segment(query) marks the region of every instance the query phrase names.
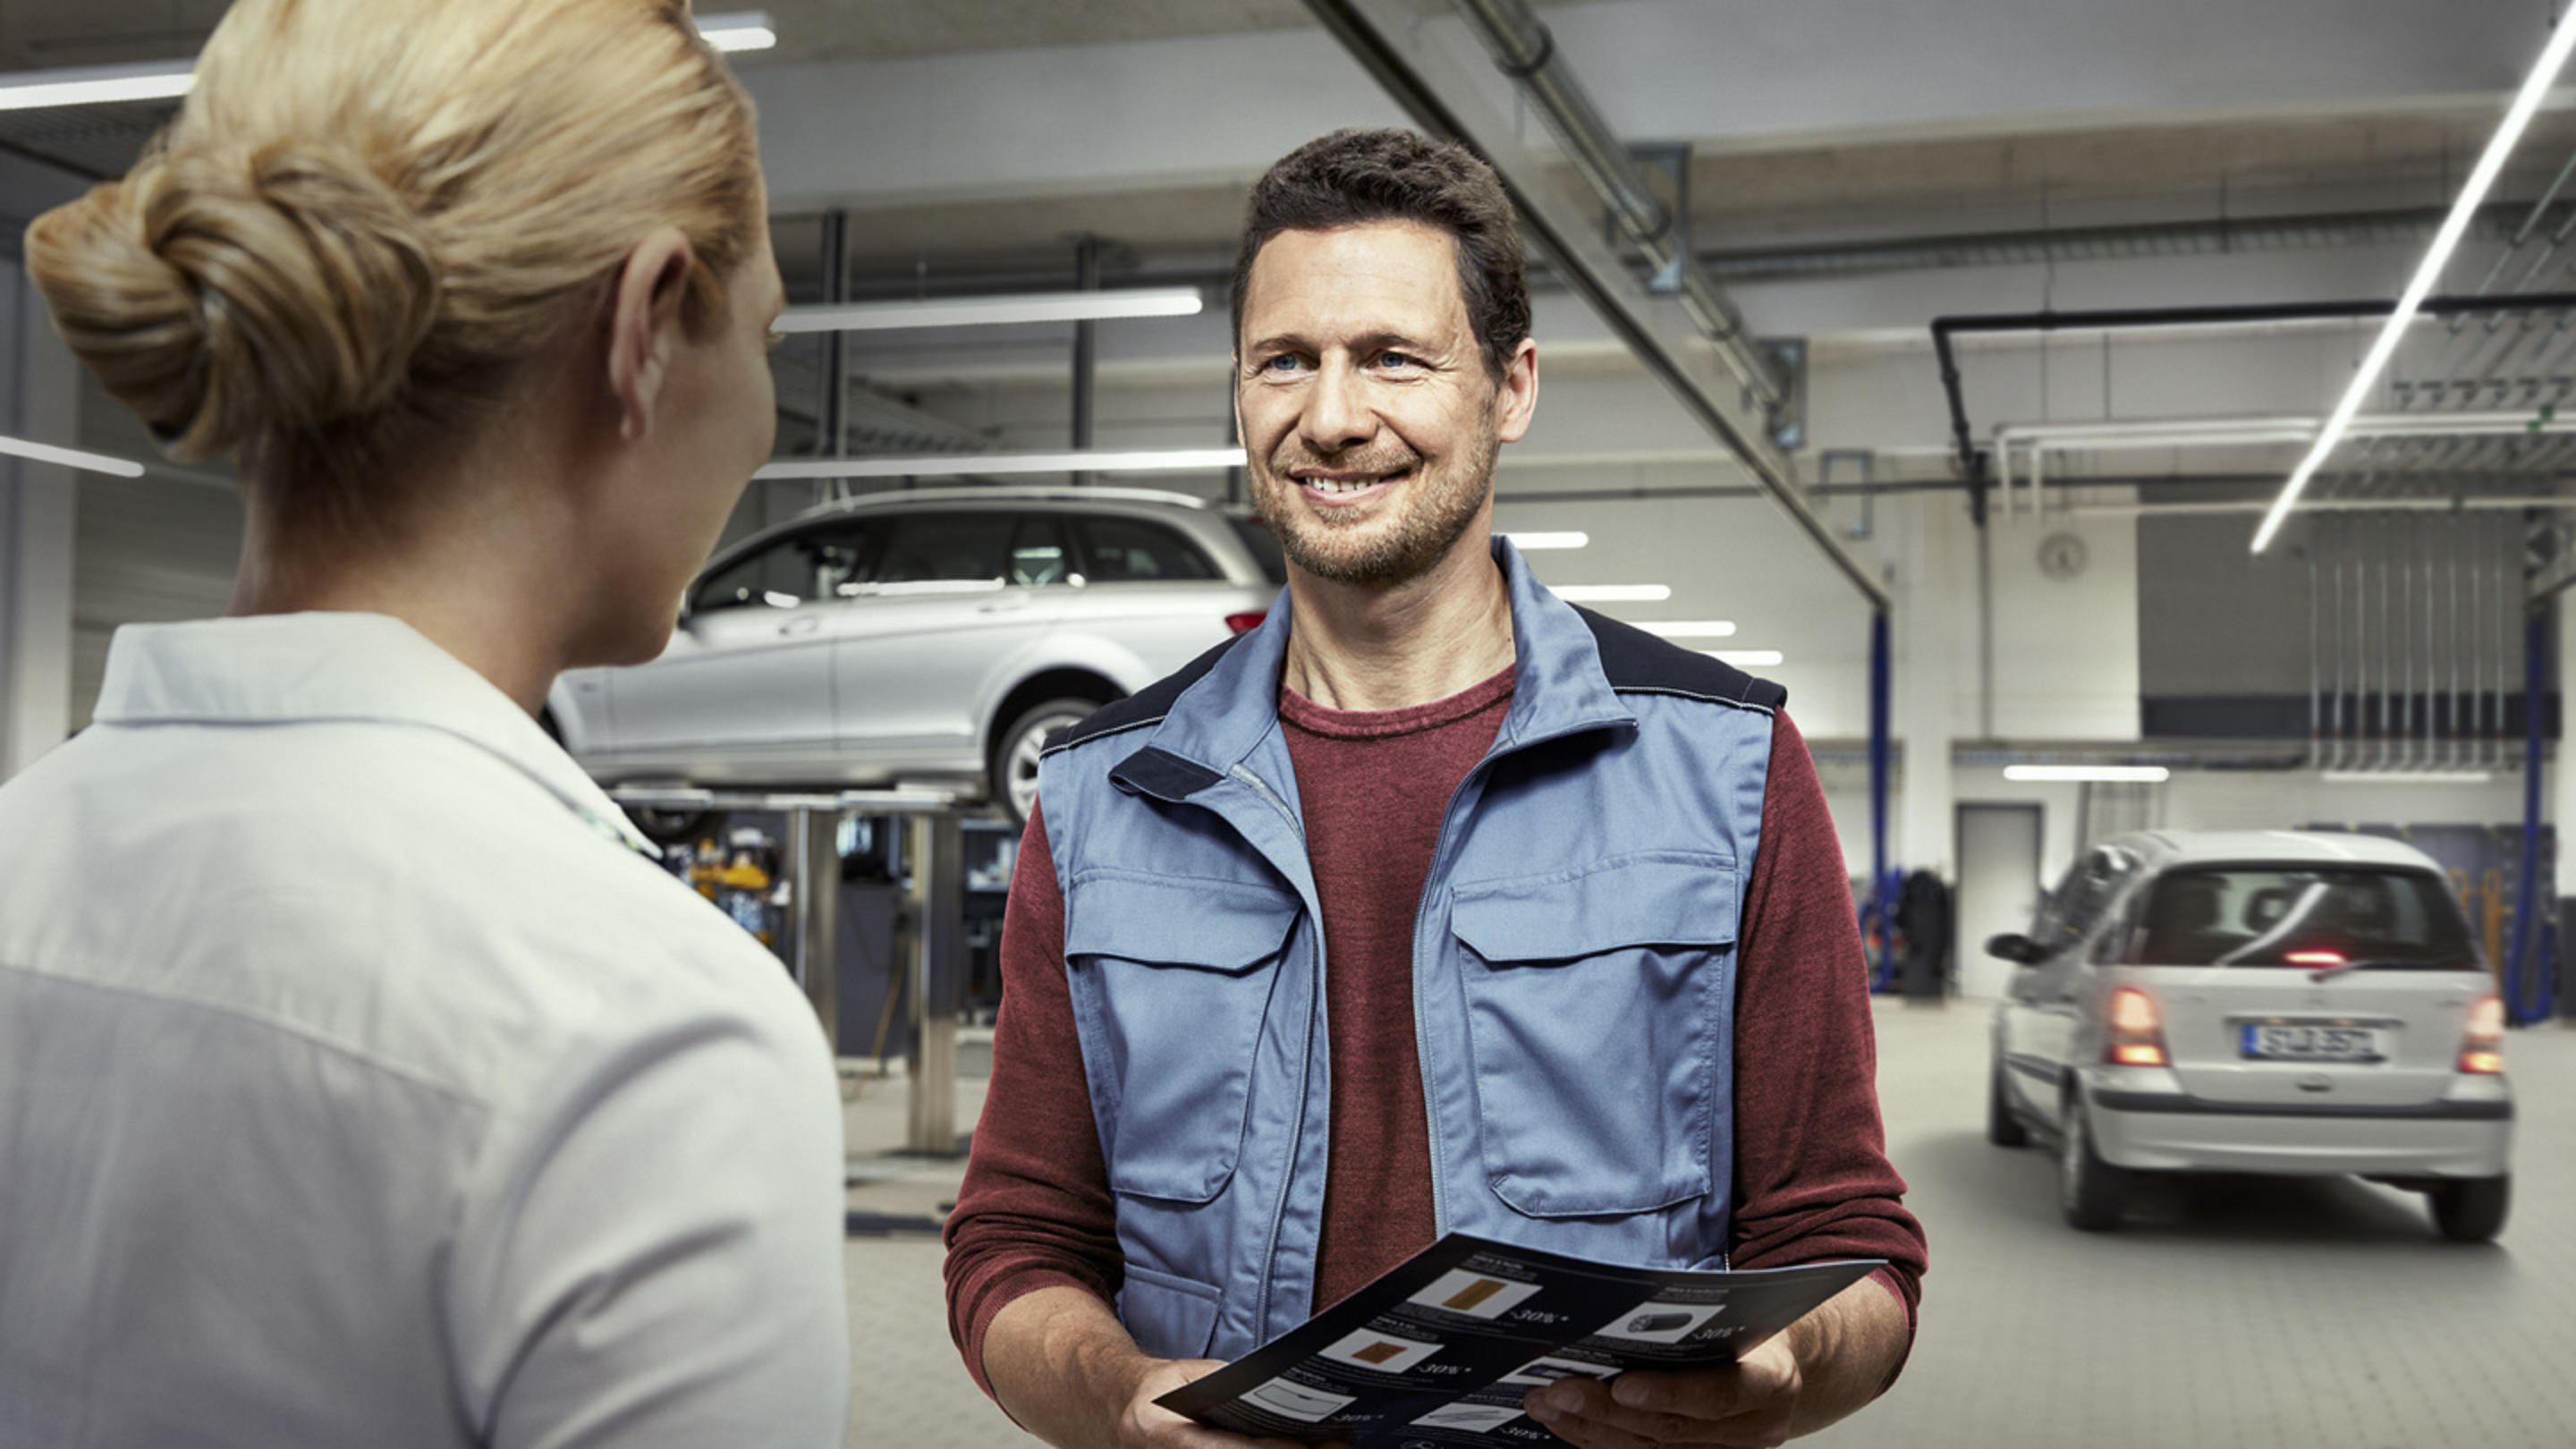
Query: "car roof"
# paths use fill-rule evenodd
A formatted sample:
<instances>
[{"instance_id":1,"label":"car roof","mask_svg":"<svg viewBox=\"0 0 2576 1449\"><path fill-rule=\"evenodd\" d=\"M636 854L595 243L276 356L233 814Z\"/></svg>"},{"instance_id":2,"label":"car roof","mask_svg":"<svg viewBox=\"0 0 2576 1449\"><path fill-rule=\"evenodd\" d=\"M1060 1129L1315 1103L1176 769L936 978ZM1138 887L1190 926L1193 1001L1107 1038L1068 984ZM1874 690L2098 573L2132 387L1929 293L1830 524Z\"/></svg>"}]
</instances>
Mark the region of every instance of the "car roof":
<instances>
[{"instance_id":1,"label":"car roof","mask_svg":"<svg viewBox=\"0 0 2576 1449\"><path fill-rule=\"evenodd\" d=\"M882 490L816 505L797 516L801 520L876 508L963 503L1114 503L1176 506L1198 511L1228 511L1226 506L1179 492L1139 488L1014 485Z\"/></svg>"},{"instance_id":2,"label":"car roof","mask_svg":"<svg viewBox=\"0 0 2576 1449\"><path fill-rule=\"evenodd\" d=\"M2421 851L2402 842L2378 836L2344 832L2277 830L2193 831L2165 830L2113 838L2100 843L2128 850L2159 870L2219 862L2252 864L2297 863L2358 865L2439 870L2438 864Z\"/></svg>"}]
</instances>

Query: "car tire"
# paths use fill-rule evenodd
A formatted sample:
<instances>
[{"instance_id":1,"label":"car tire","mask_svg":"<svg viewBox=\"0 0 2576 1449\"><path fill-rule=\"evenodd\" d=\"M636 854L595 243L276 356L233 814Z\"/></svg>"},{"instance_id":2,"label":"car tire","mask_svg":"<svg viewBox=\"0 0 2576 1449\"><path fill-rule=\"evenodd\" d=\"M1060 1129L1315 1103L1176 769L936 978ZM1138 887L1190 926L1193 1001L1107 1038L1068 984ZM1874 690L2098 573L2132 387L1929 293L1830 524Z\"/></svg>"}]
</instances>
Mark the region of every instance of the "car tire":
<instances>
[{"instance_id":1,"label":"car tire","mask_svg":"<svg viewBox=\"0 0 2576 1449\"><path fill-rule=\"evenodd\" d=\"M1990 1144L2008 1148L2025 1147L2029 1141L2028 1131L2011 1109L2004 1066L1999 1057L1993 1064L1990 1074L1990 1086L1986 1132Z\"/></svg>"},{"instance_id":2,"label":"car tire","mask_svg":"<svg viewBox=\"0 0 2576 1449\"><path fill-rule=\"evenodd\" d=\"M2117 1226L2128 1191L2128 1172L2103 1161L2093 1147L2087 1112L2080 1093L2069 1094L2060 1122L2060 1167L2061 1207L2067 1222L2076 1229L2089 1232L2107 1231Z\"/></svg>"},{"instance_id":3,"label":"car tire","mask_svg":"<svg viewBox=\"0 0 2576 1449\"><path fill-rule=\"evenodd\" d=\"M638 806L627 808L625 812L629 819L646 838L659 846L693 844L699 839L721 835L727 821L723 813L704 810L665 809Z\"/></svg>"},{"instance_id":4,"label":"car tire","mask_svg":"<svg viewBox=\"0 0 2576 1449\"><path fill-rule=\"evenodd\" d=\"M2428 1193L2432 1216L2441 1235L2452 1242L2487 1243L2499 1234L2507 1217L2510 1195L2510 1175L2448 1181L2432 1187Z\"/></svg>"},{"instance_id":5,"label":"car tire","mask_svg":"<svg viewBox=\"0 0 2576 1449\"><path fill-rule=\"evenodd\" d=\"M1036 799L1036 771L1043 741L1056 731L1082 721L1109 701L1093 697L1069 695L1045 699L1022 711L994 735L987 756L989 797L1007 811L1014 827L1024 827Z\"/></svg>"}]
</instances>

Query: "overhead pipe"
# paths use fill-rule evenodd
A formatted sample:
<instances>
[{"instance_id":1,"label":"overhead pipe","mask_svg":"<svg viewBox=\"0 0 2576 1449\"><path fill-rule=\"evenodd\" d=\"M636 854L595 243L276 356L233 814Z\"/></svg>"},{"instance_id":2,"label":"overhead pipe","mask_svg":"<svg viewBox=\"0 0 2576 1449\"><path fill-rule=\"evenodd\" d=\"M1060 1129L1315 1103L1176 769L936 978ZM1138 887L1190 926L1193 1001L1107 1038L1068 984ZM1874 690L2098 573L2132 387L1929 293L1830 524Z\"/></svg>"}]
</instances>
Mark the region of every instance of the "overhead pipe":
<instances>
[{"instance_id":1,"label":"overhead pipe","mask_svg":"<svg viewBox=\"0 0 2576 1449\"><path fill-rule=\"evenodd\" d=\"M2362 319L2387 316L2396 306L2391 300L2131 308L1944 316L1931 322L1932 339L1949 409L1955 461L1961 482L1970 489L1972 514L1982 526L1985 515L1984 491L1989 475L1988 456L1976 447L1954 344L1959 335L2103 331L2158 327L2227 326L2274 322ZM2442 317L2497 311L2566 311L2576 308L2576 293L2553 292L2504 298L2444 296L2426 298L2418 309L2419 316Z\"/></svg>"},{"instance_id":2,"label":"overhead pipe","mask_svg":"<svg viewBox=\"0 0 2576 1449\"><path fill-rule=\"evenodd\" d=\"M1515 80L1535 105L1578 172L1609 207L1624 232L1642 250L1658 272L1678 279L1680 297L1696 323L1717 345L1718 356L1766 416L1774 416L1788 405L1787 390L1772 364L1756 348L1742 316L1688 250L1680 221L1656 194L1644 171L1610 128L1557 47L1553 35L1522 0L1458 0L1461 8L1503 72Z\"/></svg>"}]
</instances>

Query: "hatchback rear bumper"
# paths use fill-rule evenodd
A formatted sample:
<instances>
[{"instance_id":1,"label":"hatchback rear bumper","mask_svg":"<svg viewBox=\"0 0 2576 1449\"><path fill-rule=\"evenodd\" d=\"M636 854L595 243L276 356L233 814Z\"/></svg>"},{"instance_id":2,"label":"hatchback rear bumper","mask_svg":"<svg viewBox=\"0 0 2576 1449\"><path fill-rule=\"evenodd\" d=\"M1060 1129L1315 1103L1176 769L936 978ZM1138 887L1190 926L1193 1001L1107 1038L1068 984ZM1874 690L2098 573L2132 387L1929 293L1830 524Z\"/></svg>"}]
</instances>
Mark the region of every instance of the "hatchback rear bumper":
<instances>
[{"instance_id":1,"label":"hatchback rear bumper","mask_svg":"<svg viewBox=\"0 0 2576 1449\"><path fill-rule=\"evenodd\" d=\"M2087 1091L2096 1152L2113 1165L2138 1170L2234 1172L2282 1175L2358 1174L2396 1176L2489 1177L2508 1171L2513 1105L2499 1083L2471 1083L2472 1092L2416 1107L2322 1106L2291 1111L2213 1102L2176 1092L2103 1087Z\"/></svg>"}]
</instances>

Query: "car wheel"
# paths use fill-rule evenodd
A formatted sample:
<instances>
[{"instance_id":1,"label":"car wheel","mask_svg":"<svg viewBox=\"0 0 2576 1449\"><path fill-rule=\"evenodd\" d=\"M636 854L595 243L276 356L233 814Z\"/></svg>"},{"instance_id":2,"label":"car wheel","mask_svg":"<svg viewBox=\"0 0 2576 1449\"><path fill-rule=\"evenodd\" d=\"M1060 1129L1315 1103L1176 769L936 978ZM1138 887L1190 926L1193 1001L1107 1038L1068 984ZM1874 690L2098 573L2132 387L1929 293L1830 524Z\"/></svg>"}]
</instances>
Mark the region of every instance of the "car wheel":
<instances>
[{"instance_id":1,"label":"car wheel","mask_svg":"<svg viewBox=\"0 0 2576 1449\"><path fill-rule=\"evenodd\" d=\"M1107 701L1079 696L1065 696L1044 700L1023 711L994 736L988 761L991 798L1006 808L1014 825L1024 827L1037 802L1038 767L1043 746L1048 735L1079 722L1098 710Z\"/></svg>"},{"instance_id":2,"label":"car wheel","mask_svg":"<svg viewBox=\"0 0 2576 1449\"><path fill-rule=\"evenodd\" d=\"M625 813L640 832L657 845L666 847L679 844L692 844L699 839L722 834L726 819L721 813L702 810L667 809L628 807Z\"/></svg>"},{"instance_id":3,"label":"car wheel","mask_svg":"<svg viewBox=\"0 0 2576 1449\"><path fill-rule=\"evenodd\" d=\"M1987 1135L1990 1143L2007 1148L2019 1148L2028 1144L2028 1131L2011 1110L2004 1064L1998 1058L1991 1068L1987 1126Z\"/></svg>"},{"instance_id":4,"label":"car wheel","mask_svg":"<svg viewBox=\"0 0 2576 1449\"><path fill-rule=\"evenodd\" d=\"M2127 1172L2101 1160L2092 1145L2087 1114L2080 1094L2069 1095L2061 1121L2061 1206L2068 1224L2082 1231L2105 1231L2117 1226L2127 1191Z\"/></svg>"},{"instance_id":5,"label":"car wheel","mask_svg":"<svg viewBox=\"0 0 2576 1449\"><path fill-rule=\"evenodd\" d=\"M2429 1191L2431 1213L2442 1236L2456 1242L2480 1243L2490 1241L2500 1232L2509 1210L2510 1175L2443 1182Z\"/></svg>"}]
</instances>

